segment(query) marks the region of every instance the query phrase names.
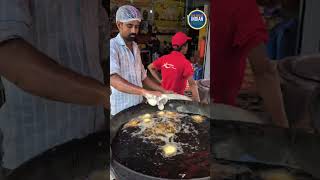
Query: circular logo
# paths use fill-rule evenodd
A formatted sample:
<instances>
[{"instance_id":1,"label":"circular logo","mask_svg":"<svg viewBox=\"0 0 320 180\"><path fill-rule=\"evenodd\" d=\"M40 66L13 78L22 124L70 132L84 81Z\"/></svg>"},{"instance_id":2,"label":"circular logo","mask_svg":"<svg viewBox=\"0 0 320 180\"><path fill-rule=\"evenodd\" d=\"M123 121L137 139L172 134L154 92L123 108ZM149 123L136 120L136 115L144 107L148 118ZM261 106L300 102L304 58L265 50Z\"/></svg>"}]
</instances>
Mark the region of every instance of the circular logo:
<instances>
[{"instance_id":1,"label":"circular logo","mask_svg":"<svg viewBox=\"0 0 320 180\"><path fill-rule=\"evenodd\" d=\"M207 17L205 13L203 11L199 10L195 10L191 12L190 12L188 16L188 23L190 27L197 30L201 29L206 26L207 21Z\"/></svg>"}]
</instances>

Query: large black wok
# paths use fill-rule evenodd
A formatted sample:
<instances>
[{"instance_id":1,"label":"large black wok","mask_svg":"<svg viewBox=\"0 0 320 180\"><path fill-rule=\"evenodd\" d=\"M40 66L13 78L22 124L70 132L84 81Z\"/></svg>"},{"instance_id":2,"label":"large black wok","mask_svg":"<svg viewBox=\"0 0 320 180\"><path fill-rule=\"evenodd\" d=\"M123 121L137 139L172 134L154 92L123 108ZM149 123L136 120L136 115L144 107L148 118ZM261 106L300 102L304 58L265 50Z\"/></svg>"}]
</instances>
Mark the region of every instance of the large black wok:
<instances>
[{"instance_id":1,"label":"large black wok","mask_svg":"<svg viewBox=\"0 0 320 180\"><path fill-rule=\"evenodd\" d=\"M246 178L246 173L256 170L275 169L284 169L297 174L303 174L304 179L320 178L316 170L319 166L317 161L316 152L320 152L320 147L313 144L319 142L320 138L300 131L291 131L266 125L254 115L246 111L234 107L218 104L207 105L186 101L169 101L164 109L184 113L198 114L206 116L213 120L211 124L210 134L211 142L211 172L218 169L224 172L230 170L228 173L235 175L231 179L239 179L239 177L249 180L251 178ZM123 111L114 116L110 123L111 129L110 143L112 141L121 126L133 118L146 113L153 113L158 109L145 104L140 104ZM149 176L135 171L123 165L114 159L111 159L111 164L117 177L121 180L162 180L163 178ZM289 162L285 162L286 158L281 155L290 155ZM205 177L197 179L210 179L210 177Z\"/></svg>"},{"instance_id":2,"label":"large black wok","mask_svg":"<svg viewBox=\"0 0 320 180\"><path fill-rule=\"evenodd\" d=\"M228 119L233 120L242 119L248 122L262 123L256 116L246 111L242 110L238 108L222 105L216 104L208 105L187 101L181 101L178 100L174 101L170 101L165 105L165 110L173 111L182 113L186 113L197 114L205 116L212 119ZM146 104L139 104L139 105L129 108L121 112L114 116L110 123L111 131L110 142L112 143L113 139L121 126L133 118L142 115L146 113L152 113L158 110L156 107L152 107ZM116 175L119 179L138 180L152 180L150 179L159 180L164 178L153 177L134 171L123 165L117 161L113 159L112 162L112 166L115 171ZM197 178L200 179L210 179L210 177L205 177L203 178Z\"/></svg>"},{"instance_id":3,"label":"large black wok","mask_svg":"<svg viewBox=\"0 0 320 180\"><path fill-rule=\"evenodd\" d=\"M255 115L244 110L234 107L226 105L220 104L213 104L207 105L189 101L171 100L165 106L165 110L174 111L184 113L189 113L203 115L212 119L218 119L237 120L245 122L251 122L260 124L264 123ZM143 103L132 107L122 111L114 116L110 122L110 141L111 143L118 130L123 124L127 122L132 118L147 113L151 113L159 110L158 109L147 104Z\"/></svg>"}]
</instances>

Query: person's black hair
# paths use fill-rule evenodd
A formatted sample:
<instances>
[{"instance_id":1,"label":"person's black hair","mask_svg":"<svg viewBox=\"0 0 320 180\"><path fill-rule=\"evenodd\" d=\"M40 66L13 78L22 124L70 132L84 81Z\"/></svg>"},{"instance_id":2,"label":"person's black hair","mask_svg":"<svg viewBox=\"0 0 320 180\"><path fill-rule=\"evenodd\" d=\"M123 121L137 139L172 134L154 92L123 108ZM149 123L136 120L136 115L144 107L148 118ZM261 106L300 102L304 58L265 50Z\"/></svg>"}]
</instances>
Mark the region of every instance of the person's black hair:
<instances>
[{"instance_id":1,"label":"person's black hair","mask_svg":"<svg viewBox=\"0 0 320 180\"><path fill-rule=\"evenodd\" d=\"M187 46L188 42L187 42L182 45L181 46L173 45L173 50L176 51L180 52L181 51L183 47Z\"/></svg>"}]
</instances>

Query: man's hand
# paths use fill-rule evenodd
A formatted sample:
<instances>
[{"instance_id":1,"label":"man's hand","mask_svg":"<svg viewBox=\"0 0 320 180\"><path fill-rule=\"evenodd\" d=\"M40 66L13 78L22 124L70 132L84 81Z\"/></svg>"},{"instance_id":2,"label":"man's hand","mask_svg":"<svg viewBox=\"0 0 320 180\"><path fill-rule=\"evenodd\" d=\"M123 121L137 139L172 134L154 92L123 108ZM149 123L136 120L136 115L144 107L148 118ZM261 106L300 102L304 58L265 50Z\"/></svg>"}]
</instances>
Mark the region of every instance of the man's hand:
<instances>
[{"instance_id":1,"label":"man's hand","mask_svg":"<svg viewBox=\"0 0 320 180\"><path fill-rule=\"evenodd\" d=\"M163 96L162 95L162 93L157 91L152 91L144 90L143 92L143 96L147 99L148 105L149 103L152 107L153 106L157 105L159 97Z\"/></svg>"},{"instance_id":2,"label":"man's hand","mask_svg":"<svg viewBox=\"0 0 320 180\"><path fill-rule=\"evenodd\" d=\"M161 85L153 81L151 78L147 77L143 80L143 84L144 86L149 88L150 89L164 93L165 89L161 87Z\"/></svg>"},{"instance_id":3,"label":"man's hand","mask_svg":"<svg viewBox=\"0 0 320 180\"><path fill-rule=\"evenodd\" d=\"M176 92L169 90L165 90L161 91L163 94L174 94Z\"/></svg>"},{"instance_id":4,"label":"man's hand","mask_svg":"<svg viewBox=\"0 0 320 180\"><path fill-rule=\"evenodd\" d=\"M154 91L144 90L143 92L143 96L146 97L148 95L153 95L159 97L163 94L162 93L158 91Z\"/></svg>"},{"instance_id":5,"label":"man's hand","mask_svg":"<svg viewBox=\"0 0 320 180\"><path fill-rule=\"evenodd\" d=\"M164 109L164 105L168 102L168 97L165 95L158 96L150 94L147 94L144 96L147 100L148 104L152 106L156 106L157 105L159 110L163 110Z\"/></svg>"}]
</instances>

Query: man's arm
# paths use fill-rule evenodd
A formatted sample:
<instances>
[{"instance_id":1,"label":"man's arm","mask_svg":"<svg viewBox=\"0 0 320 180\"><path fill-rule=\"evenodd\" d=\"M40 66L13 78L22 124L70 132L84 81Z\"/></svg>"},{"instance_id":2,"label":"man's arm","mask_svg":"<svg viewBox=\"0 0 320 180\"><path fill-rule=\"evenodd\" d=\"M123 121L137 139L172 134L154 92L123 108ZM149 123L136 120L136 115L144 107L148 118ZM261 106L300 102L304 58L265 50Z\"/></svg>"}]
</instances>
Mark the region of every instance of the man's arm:
<instances>
[{"instance_id":1,"label":"man's arm","mask_svg":"<svg viewBox=\"0 0 320 180\"><path fill-rule=\"evenodd\" d=\"M200 102L199 92L198 91L198 87L196 82L191 75L188 79L188 84L189 82L190 89L192 93L192 97L193 101Z\"/></svg>"},{"instance_id":2,"label":"man's arm","mask_svg":"<svg viewBox=\"0 0 320 180\"><path fill-rule=\"evenodd\" d=\"M153 77L160 83L161 83L161 78L159 74L157 69L154 67L152 63L149 65L148 64L148 68Z\"/></svg>"},{"instance_id":3,"label":"man's arm","mask_svg":"<svg viewBox=\"0 0 320 180\"><path fill-rule=\"evenodd\" d=\"M54 100L70 103L89 105L103 105L107 107L109 103L110 90L104 84L94 79L81 75L61 66L57 63L25 41L21 39L14 39L0 43L0 75L4 77L26 91L32 94Z\"/></svg>"},{"instance_id":4,"label":"man's arm","mask_svg":"<svg viewBox=\"0 0 320 180\"><path fill-rule=\"evenodd\" d=\"M171 93L171 91L167 91L158 84L156 83L148 77L146 77L143 81L143 85L150 87L152 90L159 91L163 93Z\"/></svg>"},{"instance_id":5,"label":"man's arm","mask_svg":"<svg viewBox=\"0 0 320 180\"><path fill-rule=\"evenodd\" d=\"M143 96L147 95L145 94L150 94L158 96L161 96L161 93L156 91L149 91L138 86L132 84L117 74L112 74L110 77L110 82L111 86L112 86L116 89L120 91L125 93L138 95Z\"/></svg>"},{"instance_id":6,"label":"man's arm","mask_svg":"<svg viewBox=\"0 0 320 180\"><path fill-rule=\"evenodd\" d=\"M270 113L275 124L284 127L289 127L288 121L286 115L283 103L282 94L280 87L280 82L277 70L271 63L267 57L265 45L261 44L250 51L249 56L249 60L252 67L253 73L254 73L258 91L260 95L263 99L265 104L266 110Z\"/></svg>"}]
</instances>

